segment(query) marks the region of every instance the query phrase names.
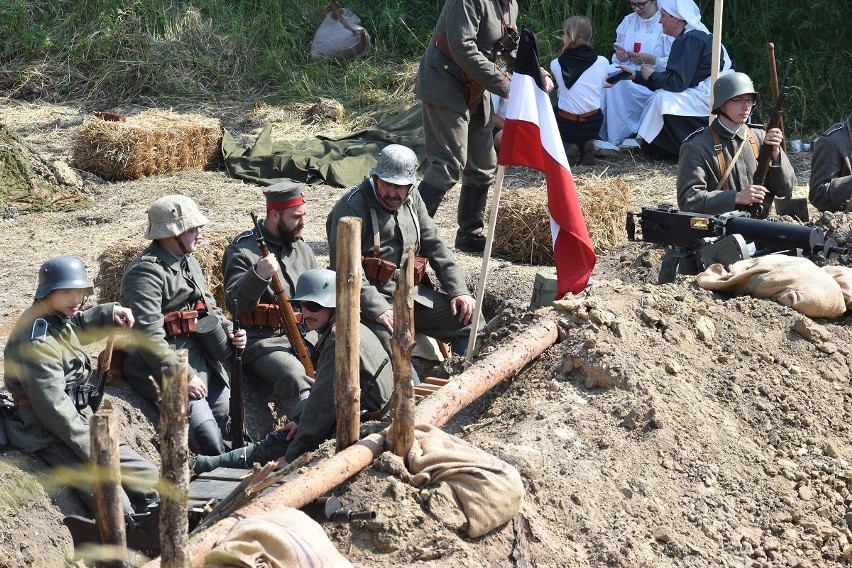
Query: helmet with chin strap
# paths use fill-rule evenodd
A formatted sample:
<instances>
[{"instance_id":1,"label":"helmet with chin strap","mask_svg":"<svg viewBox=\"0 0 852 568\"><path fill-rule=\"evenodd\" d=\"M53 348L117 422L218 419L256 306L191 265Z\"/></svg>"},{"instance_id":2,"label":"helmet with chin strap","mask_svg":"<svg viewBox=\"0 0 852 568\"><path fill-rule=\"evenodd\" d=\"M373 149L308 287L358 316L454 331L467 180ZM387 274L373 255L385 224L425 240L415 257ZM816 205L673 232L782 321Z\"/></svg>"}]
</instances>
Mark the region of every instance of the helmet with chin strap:
<instances>
[{"instance_id":1,"label":"helmet with chin strap","mask_svg":"<svg viewBox=\"0 0 852 568\"><path fill-rule=\"evenodd\" d=\"M750 77L744 73L740 72L732 72L721 76L716 81L713 88L713 106L712 114L720 114L721 106L734 97L746 94L754 95L756 101L758 98L758 94L755 89L752 81Z\"/></svg>"},{"instance_id":2,"label":"helmet with chin strap","mask_svg":"<svg viewBox=\"0 0 852 568\"><path fill-rule=\"evenodd\" d=\"M336 308L336 274L333 270L317 268L308 270L301 274L296 285L295 293L290 301L295 301L314 302L326 308Z\"/></svg>"},{"instance_id":3,"label":"helmet with chin strap","mask_svg":"<svg viewBox=\"0 0 852 568\"><path fill-rule=\"evenodd\" d=\"M44 299L51 291L59 289L84 289L88 295L93 293L93 284L88 278L85 265L80 259L72 256L61 256L50 259L42 264L38 273L38 285L34 299Z\"/></svg>"},{"instance_id":4,"label":"helmet with chin strap","mask_svg":"<svg viewBox=\"0 0 852 568\"><path fill-rule=\"evenodd\" d=\"M196 204L190 197L178 194L161 197L152 203L148 210L148 218L149 222L146 231L145 237L152 240L163 239L178 236L194 228L201 227L209 223L209 219L203 215Z\"/></svg>"},{"instance_id":5,"label":"helmet with chin strap","mask_svg":"<svg viewBox=\"0 0 852 568\"><path fill-rule=\"evenodd\" d=\"M413 185L416 181L415 173L418 165L418 161L415 152L408 147L397 144L391 144L382 149L377 159L377 163L373 168L370 173L376 176L385 182L396 185Z\"/></svg>"}]
</instances>

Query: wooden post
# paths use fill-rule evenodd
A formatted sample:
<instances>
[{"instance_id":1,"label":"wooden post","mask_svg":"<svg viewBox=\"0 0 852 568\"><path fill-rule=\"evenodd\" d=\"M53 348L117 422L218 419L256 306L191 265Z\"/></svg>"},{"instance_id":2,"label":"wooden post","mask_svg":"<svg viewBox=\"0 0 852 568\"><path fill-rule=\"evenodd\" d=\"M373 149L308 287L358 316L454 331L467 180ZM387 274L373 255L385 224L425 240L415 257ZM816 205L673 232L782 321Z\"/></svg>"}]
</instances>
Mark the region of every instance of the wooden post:
<instances>
[{"instance_id":1,"label":"wooden post","mask_svg":"<svg viewBox=\"0 0 852 568\"><path fill-rule=\"evenodd\" d=\"M110 401L105 399L97 412L89 420L90 430L91 460L95 471L94 500L96 521L103 546L109 549L109 556L115 560L98 562L96 566L114 568L124 567L128 565L126 542L126 529L124 520L123 493L121 482L118 429L116 416Z\"/></svg>"},{"instance_id":2,"label":"wooden post","mask_svg":"<svg viewBox=\"0 0 852 568\"><path fill-rule=\"evenodd\" d=\"M191 539L187 551L194 564L200 565L208 551L242 518L261 515L280 505L298 508L312 502L366 468L384 451L387 429L379 433L372 434L346 449L318 463L295 479L287 482L238 510L236 515L223 519ZM544 320L520 334L505 348L485 356L469 369L449 381L446 386L426 398L416 408L416 422L440 426L474 400L499 382L513 376L554 343L558 337L558 326L555 320ZM164 567L168 565L164 559L154 559L142 568ZM470 393L460 394L467 385L472 389Z\"/></svg>"},{"instance_id":3,"label":"wooden post","mask_svg":"<svg viewBox=\"0 0 852 568\"><path fill-rule=\"evenodd\" d=\"M710 103L710 109L714 107L713 94L713 88L720 72L720 68L722 52L722 47L721 43L722 37L722 29L724 0L714 0L714 19L712 33L711 66ZM715 117L711 112L708 117L708 123L712 123Z\"/></svg>"},{"instance_id":4,"label":"wooden post","mask_svg":"<svg viewBox=\"0 0 852 568\"><path fill-rule=\"evenodd\" d=\"M357 442L360 436L360 308L361 260L360 246L361 240L361 219L356 217L345 217L340 219L337 232L336 301L336 348L335 377L336 433L336 448L339 452Z\"/></svg>"},{"instance_id":5,"label":"wooden post","mask_svg":"<svg viewBox=\"0 0 852 568\"><path fill-rule=\"evenodd\" d=\"M160 520L161 564L170 568L189 568L191 564L187 553L188 537L188 516L187 512L189 477L188 458L189 454L188 439L188 376L189 370L187 350L181 349L176 352L175 366L164 364L162 368L162 388L160 406L160 425L159 429L161 460L161 480L170 487L167 491L162 492L160 506L161 515Z\"/></svg>"},{"instance_id":6,"label":"wooden post","mask_svg":"<svg viewBox=\"0 0 852 568\"><path fill-rule=\"evenodd\" d=\"M394 331L391 339L392 359L394 382L391 406L390 447L394 454L406 459L414 441L414 390L411 373L411 355L414 346L413 335L413 299L411 293L413 286L415 254L414 247L410 245L404 264L404 270L400 275L393 299L394 323Z\"/></svg>"}]
</instances>

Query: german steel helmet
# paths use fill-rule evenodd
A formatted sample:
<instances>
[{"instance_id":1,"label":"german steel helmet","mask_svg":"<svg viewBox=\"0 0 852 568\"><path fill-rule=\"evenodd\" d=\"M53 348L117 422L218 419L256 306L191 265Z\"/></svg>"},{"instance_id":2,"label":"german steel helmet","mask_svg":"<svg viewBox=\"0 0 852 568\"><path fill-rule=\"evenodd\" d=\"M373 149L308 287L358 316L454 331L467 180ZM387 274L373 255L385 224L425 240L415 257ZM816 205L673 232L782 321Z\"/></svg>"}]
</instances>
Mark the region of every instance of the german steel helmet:
<instances>
[{"instance_id":1,"label":"german steel helmet","mask_svg":"<svg viewBox=\"0 0 852 568\"><path fill-rule=\"evenodd\" d=\"M194 228L203 226L209 223L208 219L201 213L196 204L191 198L183 195L167 195L156 200L148 209L148 226L146 230L145 237L152 240L174 237Z\"/></svg>"},{"instance_id":2,"label":"german steel helmet","mask_svg":"<svg viewBox=\"0 0 852 568\"><path fill-rule=\"evenodd\" d=\"M87 294L93 294L93 283L88 279L84 263L78 258L70 256L61 256L50 259L42 264L38 273L38 284L35 296L36 300L46 297L51 291L58 289L85 289Z\"/></svg>"},{"instance_id":3,"label":"german steel helmet","mask_svg":"<svg viewBox=\"0 0 852 568\"><path fill-rule=\"evenodd\" d=\"M391 144L382 149L378 157L377 162L369 174L377 176L385 182L396 185L413 185L416 180L415 173L418 165L418 161L416 155L410 148L397 144Z\"/></svg>"},{"instance_id":4,"label":"german steel helmet","mask_svg":"<svg viewBox=\"0 0 852 568\"><path fill-rule=\"evenodd\" d=\"M718 114L721 106L734 97L745 94L750 94L754 95L757 101L758 95L749 76L741 72L732 72L719 77L714 84L713 93L713 114Z\"/></svg>"},{"instance_id":5,"label":"german steel helmet","mask_svg":"<svg viewBox=\"0 0 852 568\"><path fill-rule=\"evenodd\" d=\"M331 308L336 308L336 274L333 270L316 268L308 270L301 274L297 281L295 293L290 301L306 301L315 302L324 307Z\"/></svg>"}]
</instances>

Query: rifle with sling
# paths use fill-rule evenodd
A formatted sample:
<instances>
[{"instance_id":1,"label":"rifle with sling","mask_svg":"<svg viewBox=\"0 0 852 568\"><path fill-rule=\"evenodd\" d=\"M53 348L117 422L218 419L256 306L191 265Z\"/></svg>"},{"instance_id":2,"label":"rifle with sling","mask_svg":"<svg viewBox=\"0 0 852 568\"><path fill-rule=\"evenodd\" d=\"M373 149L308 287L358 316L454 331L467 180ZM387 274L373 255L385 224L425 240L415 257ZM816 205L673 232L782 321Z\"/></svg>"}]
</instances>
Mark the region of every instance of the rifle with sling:
<instances>
[{"instance_id":1,"label":"rifle with sling","mask_svg":"<svg viewBox=\"0 0 852 568\"><path fill-rule=\"evenodd\" d=\"M94 390L88 395L88 404L92 409L93 412L97 412L102 401L109 375L109 370L112 363L112 359L115 337L115 329L110 329L108 336L103 358L99 363L97 371L97 381Z\"/></svg>"},{"instance_id":2,"label":"rifle with sling","mask_svg":"<svg viewBox=\"0 0 852 568\"><path fill-rule=\"evenodd\" d=\"M774 109L766 128L767 132L773 128L781 128L782 124L783 108L789 88L789 81L792 68L793 60L789 58L782 83L779 90ZM763 186L767 177L772 157L772 149L768 144L763 144L758 155L757 168L753 177L753 184ZM754 203L747 206L746 210L753 218L764 219L768 216L775 196L768 188L762 203Z\"/></svg>"},{"instance_id":3,"label":"rifle with sling","mask_svg":"<svg viewBox=\"0 0 852 568\"><path fill-rule=\"evenodd\" d=\"M272 290L278 301L277 305L281 319L284 323L284 330L289 340L297 359L301 362L308 377L315 378L314 368L298 326L294 312L284 287L284 284L277 268L272 277ZM266 257L270 254L263 236L257 216L252 211L251 216L255 226L256 240L262 257Z\"/></svg>"},{"instance_id":4,"label":"rifle with sling","mask_svg":"<svg viewBox=\"0 0 852 568\"><path fill-rule=\"evenodd\" d=\"M244 400L242 388L242 353L243 349L235 348L232 361L231 370L231 394L229 404L229 412L231 428L231 441L232 449L242 448L245 444L245 415ZM233 333L235 334L240 331L240 325L238 307L238 301L234 299Z\"/></svg>"}]
</instances>

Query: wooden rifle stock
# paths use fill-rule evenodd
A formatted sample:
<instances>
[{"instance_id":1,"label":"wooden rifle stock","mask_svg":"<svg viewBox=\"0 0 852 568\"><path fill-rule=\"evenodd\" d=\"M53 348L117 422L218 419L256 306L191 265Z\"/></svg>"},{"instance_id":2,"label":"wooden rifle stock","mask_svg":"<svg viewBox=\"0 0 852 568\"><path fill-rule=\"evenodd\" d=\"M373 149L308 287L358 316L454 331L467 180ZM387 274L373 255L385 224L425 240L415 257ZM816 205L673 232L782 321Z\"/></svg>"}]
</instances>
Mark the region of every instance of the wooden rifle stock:
<instances>
[{"instance_id":1,"label":"wooden rifle stock","mask_svg":"<svg viewBox=\"0 0 852 568\"><path fill-rule=\"evenodd\" d=\"M231 392L229 404L229 413L231 424L231 441L232 449L242 448L245 444L245 419L244 398L242 386L242 349L235 348L231 368ZM240 331L240 326L238 306L236 298L233 303L234 307L233 330L234 334Z\"/></svg>"},{"instance_id":2,"label":"wooden rifle stock","mask_svg":"<svg viewBox=\"0 0 852 568\"><path fill-rule=\"evenodd\" d=\"M767 132L773 128L781 128L784 104L789 88L789 82L793 61L791 57L787 62L784 78L779 90L774 109L766 128ZM764 143L759 152L757 166L753 179L753 184L763 186L767 177L772 157L772 148ZM753 218L764 219L769 215L775 195L768 188L762 203L755 203L748 206L747 211Z\"/></svg>"},{"instance_id":3,"label":"wooden rifle stock","mask_svg":"<svg viewBox=\"0 0 852 568\"><path fill-rule=\"evenodd\" d=\"M273 292L278 300L277 304L280 316L285 325L284 329L297 358L302 364L308 377L315 378L314 368L298 326L294 312L277 267L272 277L272 284ZM250 213L255 226L256 240L262 257L266 257L270 254L263 236L259 222L255 213Z\"/></svg>"}]
</instances>

